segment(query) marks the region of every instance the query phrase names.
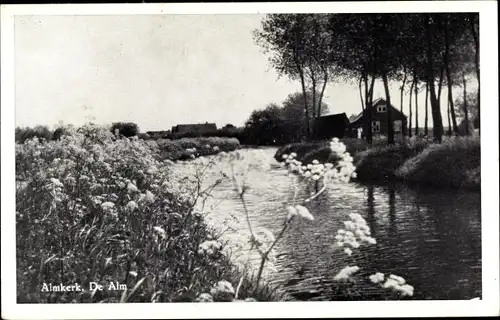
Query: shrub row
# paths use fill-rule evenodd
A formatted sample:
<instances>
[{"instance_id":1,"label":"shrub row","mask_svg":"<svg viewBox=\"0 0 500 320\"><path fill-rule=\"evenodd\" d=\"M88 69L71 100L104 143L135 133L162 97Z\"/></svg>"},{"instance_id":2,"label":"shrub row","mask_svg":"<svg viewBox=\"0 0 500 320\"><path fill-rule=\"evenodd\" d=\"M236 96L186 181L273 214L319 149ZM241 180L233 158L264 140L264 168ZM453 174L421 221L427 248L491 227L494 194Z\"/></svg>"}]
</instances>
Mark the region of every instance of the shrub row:
<instances>
[{"instance_id":1,"label":"shrub row","mask_svg":"<svg viewBox=\"0 0 500 320\"><path fill-rule=\"evenodd\" d=\"M234 151L240 147L239 141L235 138L207 137L200 138L183 138L175 140L163 139L156 141L162 159L168 159L173 161L178 160L182 160L215 154L222 151L227 152Z\"/></svg>"},{"instance_id":2,"label":"shrub row","mask_svg":"<svg viewBox=\"0 0 500 320\"><path fill-rule=\"evenodd\" d=\"M380 141L374 142L370 148L363 139L343 139L342 141L346 146L347 151L354 157L356 167L357 179L365 181L387 181L396 179L410 182L444 187L471 188L480 188L480 140L478 135L471 137L454 137L446 138L441 144L433 143L430 139L418 138L407 139L403 142L392 145L386 145ZM282 161L282 155L295 152L299 161L308 164L315 160L324 163L334 160L326 142L318 142L293 143L278 149L275 155L276 161Z\"/></svg>"}]
</instances>

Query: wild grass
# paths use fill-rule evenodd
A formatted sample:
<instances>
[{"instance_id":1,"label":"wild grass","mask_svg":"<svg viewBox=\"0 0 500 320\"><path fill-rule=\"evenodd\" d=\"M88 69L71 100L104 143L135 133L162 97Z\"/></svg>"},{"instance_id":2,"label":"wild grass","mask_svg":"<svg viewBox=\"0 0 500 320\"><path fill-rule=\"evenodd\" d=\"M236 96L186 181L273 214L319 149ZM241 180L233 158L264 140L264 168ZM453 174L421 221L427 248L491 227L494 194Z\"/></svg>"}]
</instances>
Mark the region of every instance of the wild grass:
<instances>
[{"instance_id":1,"label":"wild grass","mask_svg":"<svg viewBox=\"0 0 500 320\"><path fill-rule=\"evenodd\" d=\"M429 142L426 140L420 140L414 139L404 143L371 148L371 149L359 153L355 155L356 163L356 169L358 180L369 181L387 181L396 178L395 171L407 160L417 155L428 146Z\"/></svg>"},{"instance_id":2,"label":"wild grass","mask_svg":"<svg viewBox=\"0 0 500 320\"><path fill-rule=\"evenodd\" d=\"M404 180L418 183L438 186L464 188L462 187L480 188L480 141L479 137L455 137L446 139L442 144L432 144L416 156L409 159L397 169L395 173L397 177Z\"/></svg>"},{"instance_id":3,"label":"wild grass","mask_svg":"<svg viewBox=\"0 0 500 320\"><path fill-rule=\"evenodd\" d=\"M74 131L57 141L44 142L30 140L16 146L16 235L17 303L159 302L194 301L200 293L207 292L219 281L238 282L242 276L222 249L209 255L199 251L200 245L207 241L218 240L216 232L206 224L203 213L194 209L195 200L200 196L199 187L188 181L175 179L168 164L159 160L157 146L137 139L123 139L113 140L110 132L88 125L78 132ZM265 285L254 293L252 281L244 281L241 297L271 298ZM71 285L77 283L81 286L82 292L43 292L43 284ZM106 286L112 282L126 285L127 290L89 290L90 281Z\"/></svg>"}]
</instances>

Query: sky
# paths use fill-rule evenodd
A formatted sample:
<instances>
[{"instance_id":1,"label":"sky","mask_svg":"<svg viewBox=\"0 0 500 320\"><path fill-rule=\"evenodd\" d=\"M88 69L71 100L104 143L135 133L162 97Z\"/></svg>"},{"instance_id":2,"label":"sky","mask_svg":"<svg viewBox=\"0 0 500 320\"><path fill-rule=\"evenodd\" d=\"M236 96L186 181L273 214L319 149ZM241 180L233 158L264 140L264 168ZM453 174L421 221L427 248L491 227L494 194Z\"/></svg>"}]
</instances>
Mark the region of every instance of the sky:
<instances>
[{"instance_id":1,"label":"sky","mask_svg":"<svg viewBox=\"0 0 500 320\"><path fill-rule=\"evenodd\" d=\"M270 103L282 103L288 95L301 90L300 82L278 77L268 62L268 58L254 42L252 31L260 26L263 14L232 15L116 15L72 16L17 16L15 22L15 76L16 126L48 125L53 128L59 123L79 125L89 121L104 124L121 121L137 123L141 131L168 130L175 124L214 122L219 128L229 123L242 126L253 110L263 108ZM324 102L328 104L331 114L344 112L348 115L360 113L361 105L357 86L344 83L334 83L326 87ZM390 86L393 105L399 109L399 82ZM382 84L378 81L375 86L374 99L385 96ZM419 97L419 104L423 106L425 98L423 92ZM446 124L446 107L443 102L442 114ZM420 111L419 121L423 127L424 112ZM405 97L405 114L409 98Z\"/></svg>"}]
</instances>

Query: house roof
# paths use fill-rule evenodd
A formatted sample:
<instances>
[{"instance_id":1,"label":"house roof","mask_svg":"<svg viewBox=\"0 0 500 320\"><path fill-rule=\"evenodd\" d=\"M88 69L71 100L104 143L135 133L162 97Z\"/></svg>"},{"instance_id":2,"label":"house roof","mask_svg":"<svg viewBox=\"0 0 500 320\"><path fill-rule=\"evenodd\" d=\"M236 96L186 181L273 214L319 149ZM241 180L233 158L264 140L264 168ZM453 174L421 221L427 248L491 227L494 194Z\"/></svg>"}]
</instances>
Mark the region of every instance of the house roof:
<instances>
[{"instance_id":1,"label":"house roof","mask_svg":"<svg viewBox=\"0 0 500 320\"><path fill-rule=\"evenodd\" d=\"M340 114L336 114L324 115L317 118L318 119L319 119L324 120L322 119L328 120L341 121L345 119L346 120L348 120L346 113L338 113Z\"/></svg>"},{"instance_id":2,"label":"house roof","mask_svg":"<svg viewBox=\"0 0 500 320\"><path fill-rule=\"evenodd\" d=\"M363 114L363 111L358 114L358 115L349 117L349 122L352 123L353 123L357 121L362 118ZM379 104L381 102L386 102L384 99L380 98L378 98L372 102L372 108ZM398 113L402 113L398 110L391 104L391 107L397 111ZM401 114L405 117L407 116L403 113Z\"/></svg>"},{"instance_id":3,"label":"house roof","mask_svg":"<svg viewBox=\"0 0 500 320\"><path fill-rule=\"evenodd\" d=\"M214 123L199 123L197 124L179 124L174 127L189 127L204 126L208 126L212 127L217 125Z\"/></svg>"}]
</instances>

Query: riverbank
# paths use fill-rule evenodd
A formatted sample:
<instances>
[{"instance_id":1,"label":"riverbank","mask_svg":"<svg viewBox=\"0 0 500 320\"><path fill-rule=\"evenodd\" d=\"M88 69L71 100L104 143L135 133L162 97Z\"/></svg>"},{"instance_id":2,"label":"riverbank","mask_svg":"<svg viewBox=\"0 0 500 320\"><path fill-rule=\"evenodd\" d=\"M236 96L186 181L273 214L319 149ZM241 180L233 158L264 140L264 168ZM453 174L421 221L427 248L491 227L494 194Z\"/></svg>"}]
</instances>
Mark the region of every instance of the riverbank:
<instances>
[{"instance_id":1,"label":"riverbank","mask_svg":"<svg viewBox=\"0 0 500 320\"><path fill-rule=\"evenodd\" d=\"M456 137L446 138L440 145L425 139L412 139L405 142L393 145L386 145L379 141L374 142L372 147L368 146L363 140L353 139L341 139L346 146L347 151L353 156L358 180L367 182L382 181L396 181L447 188L464 188L480 190L480 139L478 135L473 137ZM297 155L297 159L305 164L312 163L313 159L323 163L333 161L332 155L325 140L320 142L313 142L290 144L278 149L275 155L275 160L282 161L283 154L289 154L294 151Z\"/></svg>"},{"instance_id":2,"label":"riverbank","mask_svg":"<svg viewBox=\"0 0 500 320\"><path fill-rule=\"evenodd\" d=\"M172 161L193 159L204 156L214 155L220 152L229 152L240 148L240 142L235 138L207 137L199 137L197 138L183 138L174 140L164 139L160 139L156 141L152 141L152 143L156 143L160 151L160 155L162 159L167 159Z\"/></svg>"},{"instance_id":3,"label":"riverbank","mask_svg":"<svg viewBox=\"0 0 500 320\"><path fill-rule=\"evenodd\" d=\"M197 301L232 301L237 287L242 277L238 300L253 299L260 301L277 300L276 296L268 286L263 284L255 291L255 283L249 279L232 263L231 258L218 238L219 231L207 226L203 213L194 209L196 185L189 181L176 179L168 162L159 160L161 151L156 144L137 139L114 139L110 132L95 126L87 126L56 141L42 142L35 140L16 145L16 181L28 181L19 184L16 193L17 303L166 302ZM69 285L78 283L82 291L46 292L42 290L44 283ZM107 288L119 285L120 290L90 291L90 282L95 282ZM187 140L167 145L188 147ZM233 147L236 143L220 143L218 148ZM219 143L213 140L203 141L199 143Z\"/></svg>"}]
</instances>

